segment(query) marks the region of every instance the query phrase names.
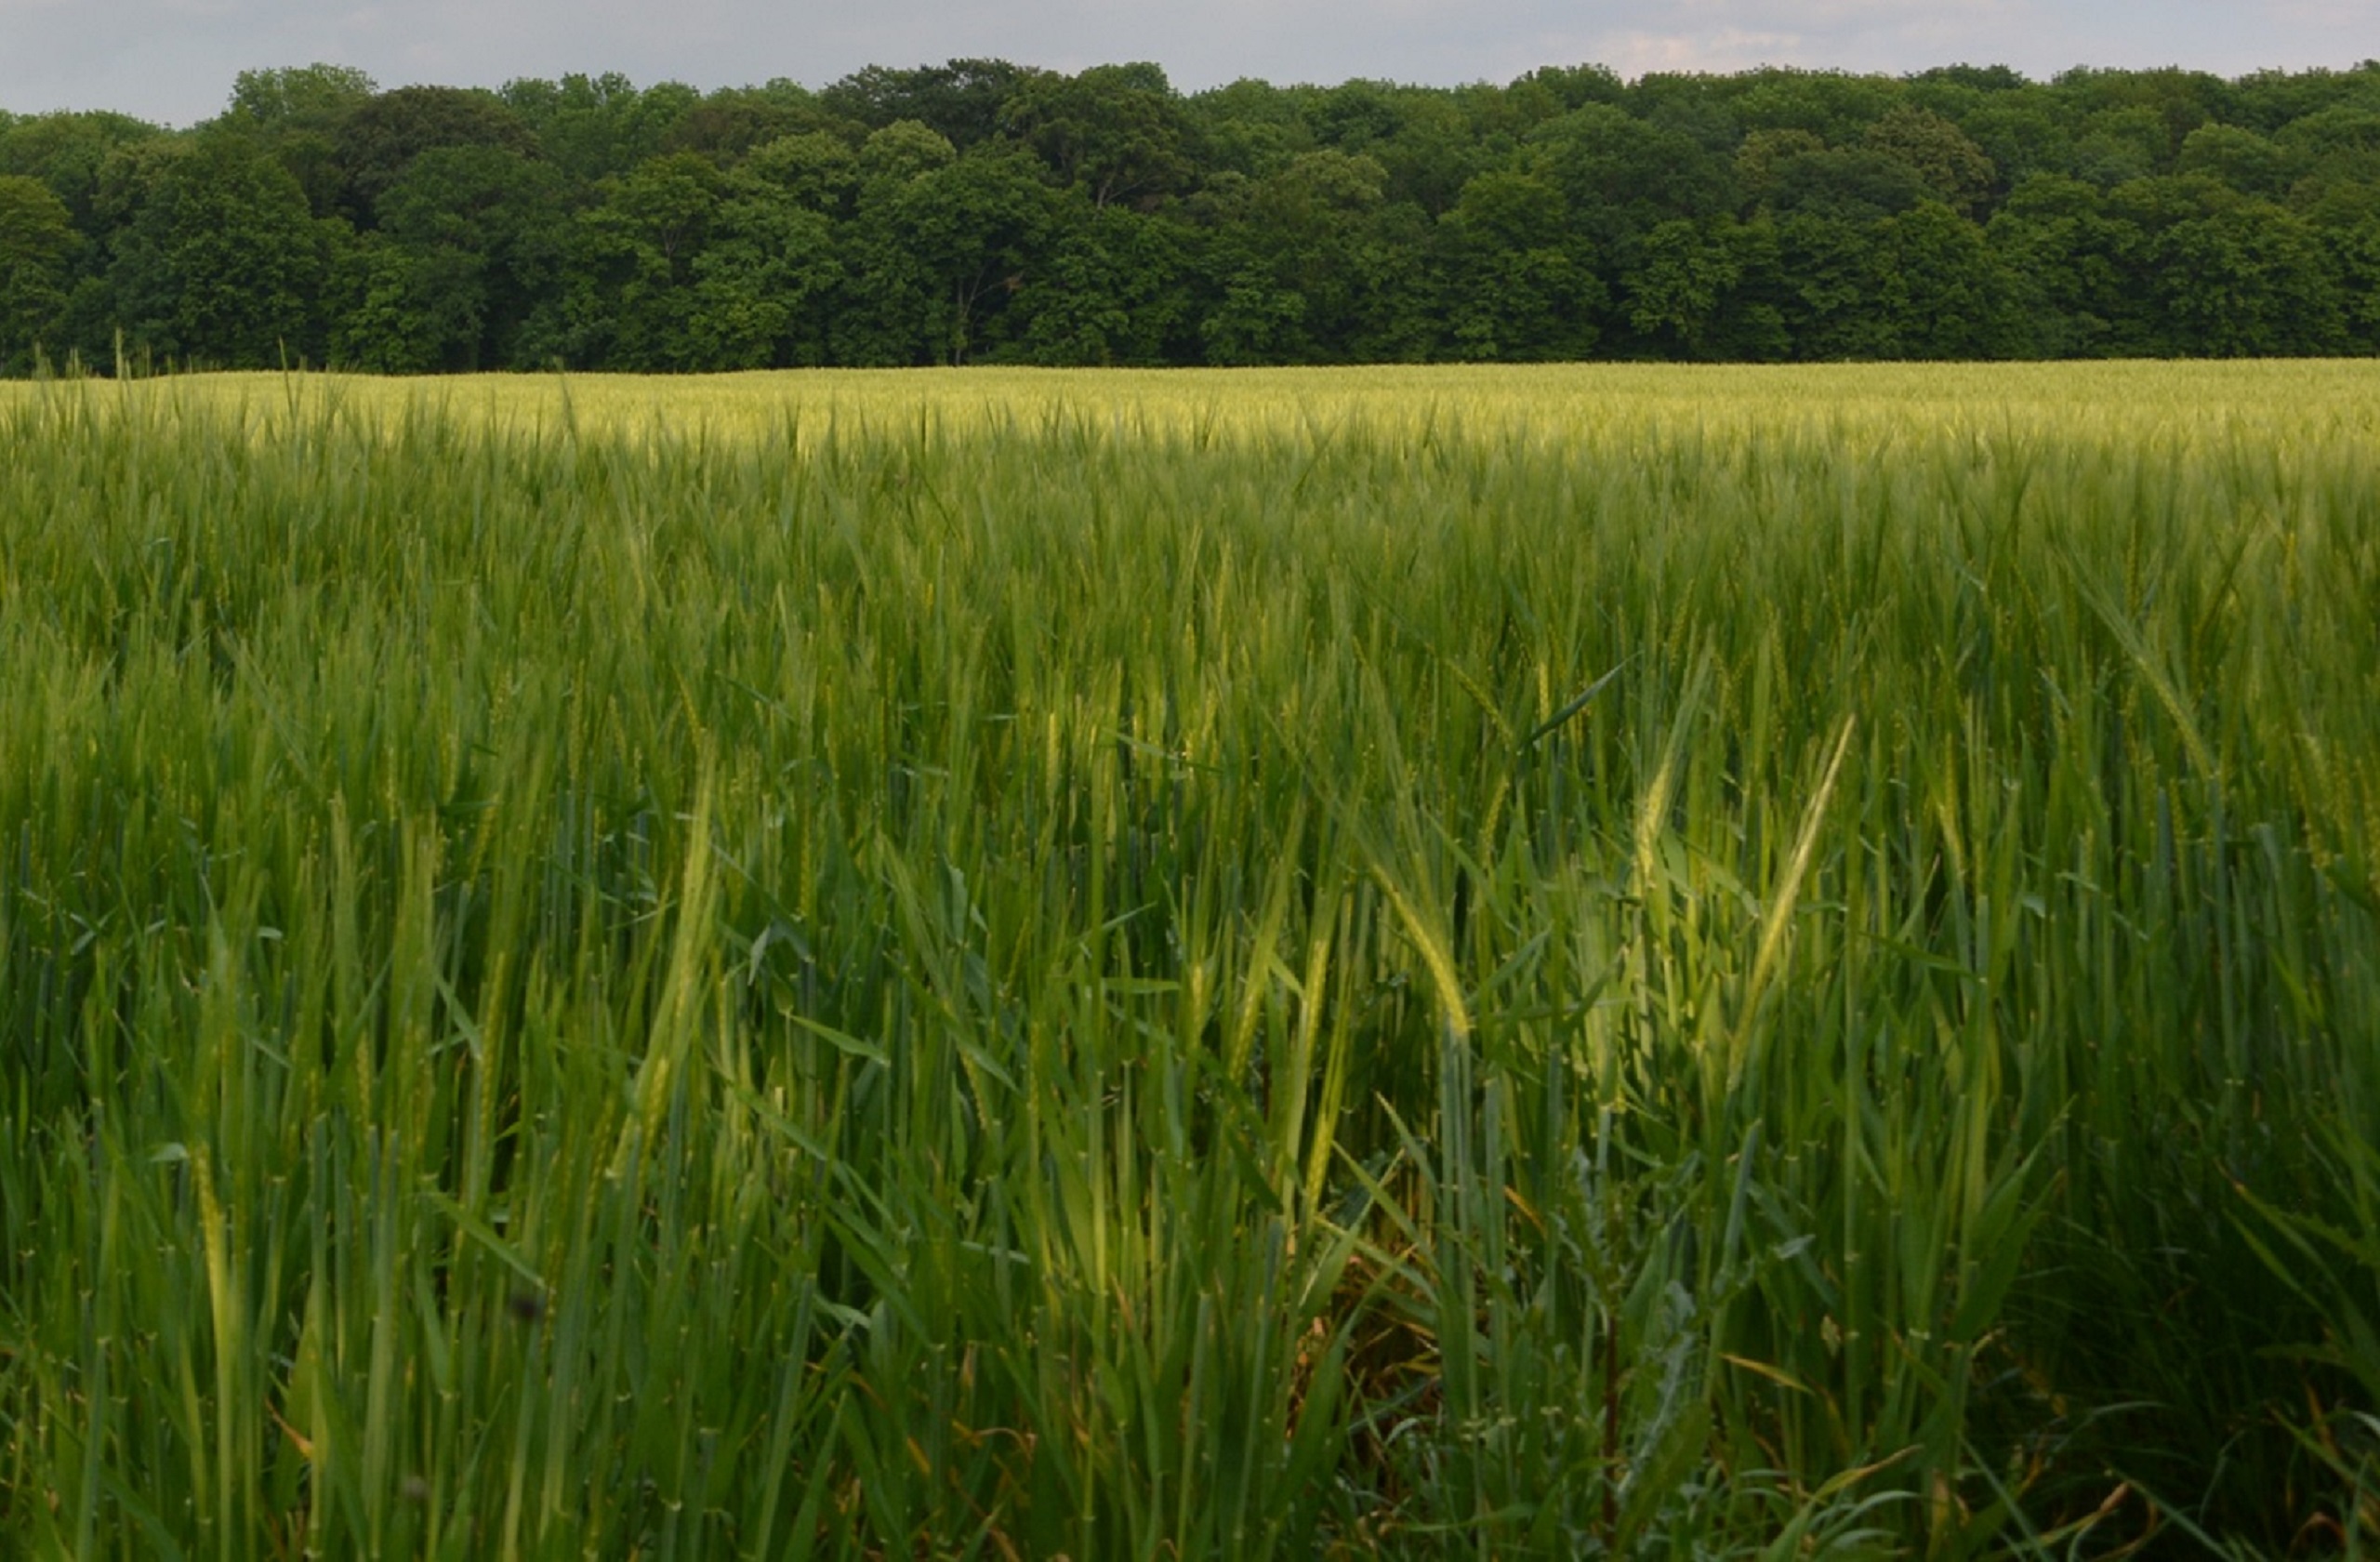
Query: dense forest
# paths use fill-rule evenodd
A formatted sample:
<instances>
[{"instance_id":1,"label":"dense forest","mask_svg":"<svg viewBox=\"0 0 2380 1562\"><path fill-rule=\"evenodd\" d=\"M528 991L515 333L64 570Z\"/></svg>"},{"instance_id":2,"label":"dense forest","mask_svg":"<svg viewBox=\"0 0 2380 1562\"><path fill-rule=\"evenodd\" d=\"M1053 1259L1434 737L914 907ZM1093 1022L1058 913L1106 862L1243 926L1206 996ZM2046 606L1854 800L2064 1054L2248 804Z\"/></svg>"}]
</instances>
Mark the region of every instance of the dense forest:
<instances>
[{"instance_id":1,"label":"dense forest","mask_svg":"<svg viewBox=\"0 0 2380 1562\"><path fill-rule=\"evenodd\" d=\"M711 92L610 76L515 81L496 91L419 86L383 91L360 72L328 65L244 73L219 117L180 131L103 112L0 116L0 369L308 364L393 372L565 367L645 371L975 362L1158 364L1610 358L1773 360L2371 353L2380 350L2380 65L2228 79L2184 71L2075 71L2041 84L2005 68L1948 67L1901 78L1774 69L1623 79L1599 66L1540 70L1501 86L1234 85L1183 95L1148 63L1055 73L994 60L863 71L818 90L786 82Z\"/></svg>"}]
</instances>

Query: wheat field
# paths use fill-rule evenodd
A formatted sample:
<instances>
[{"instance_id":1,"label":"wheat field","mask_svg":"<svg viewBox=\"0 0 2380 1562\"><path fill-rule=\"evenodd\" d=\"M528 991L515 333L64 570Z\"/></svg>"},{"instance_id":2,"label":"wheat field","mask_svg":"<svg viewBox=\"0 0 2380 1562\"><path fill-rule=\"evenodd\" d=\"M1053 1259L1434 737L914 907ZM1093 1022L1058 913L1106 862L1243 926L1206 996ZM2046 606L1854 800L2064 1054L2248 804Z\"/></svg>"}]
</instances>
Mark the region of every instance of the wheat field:
<instances>
[{"instance_id":1,"label":"wheat field","mask_svg":"<svg viewBox=\"0 0 2380 1562\"><path fill-rule=\"evenodd\" d=\"M2380 366L2242 364L800 374L678 380L216 377L0 390L0 1555L47 1557L2098 1556L2136 1542L2240 1555L2366 1544L2380 1492Z\"/></svg>"}]
</instances>

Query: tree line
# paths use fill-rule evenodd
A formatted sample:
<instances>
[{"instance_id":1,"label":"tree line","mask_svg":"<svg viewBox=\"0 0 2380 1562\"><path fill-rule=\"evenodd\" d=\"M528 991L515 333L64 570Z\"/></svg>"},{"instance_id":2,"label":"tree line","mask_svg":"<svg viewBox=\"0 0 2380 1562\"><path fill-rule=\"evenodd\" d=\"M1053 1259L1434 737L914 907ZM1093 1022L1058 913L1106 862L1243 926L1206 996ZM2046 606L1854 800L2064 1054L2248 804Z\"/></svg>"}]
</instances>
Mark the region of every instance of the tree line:
<instances>
[{"instance_id":1,"label":"tree line","mask_svg":"<svg viewBox=\"0 0 2380 1562\"><path fill-rule=\"evenodd\" d=\"M1539 70L1505 85L1281 86L1252 79L1185 95L1149 63L1057 73L990 59L866 70L815 90L787 81L710 92L609 75L382 90L360 71L326 65L243 73L218 117L178 131L110 112L0 115L0 373L130 364L253 367L298 363L400 373L509 368L657 371L980 362L1163 364L1614 358L1744 361L2373 353L2380 349L2380 64L2229 78L2176 70L2077 70L2040 83L2005 68L1956 66L1899 77L1777 69L1624 79L1599 66Z\"/></svg>"}]
</instances>

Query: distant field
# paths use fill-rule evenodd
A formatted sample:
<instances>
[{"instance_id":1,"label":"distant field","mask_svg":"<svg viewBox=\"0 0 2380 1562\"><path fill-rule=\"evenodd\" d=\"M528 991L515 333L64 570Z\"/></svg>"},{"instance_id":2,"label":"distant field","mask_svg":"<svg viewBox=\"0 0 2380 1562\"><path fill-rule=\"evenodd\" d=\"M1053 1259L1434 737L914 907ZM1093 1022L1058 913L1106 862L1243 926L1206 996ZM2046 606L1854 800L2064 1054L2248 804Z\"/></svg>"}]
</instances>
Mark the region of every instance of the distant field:
<instances>
[{"instance_id":1,"label":"distant field","mask_svg":"<svg viewBox=\"0 0 2380 1562\"><path fill-rule=\"evenodd\" d=\"M2264 1554L2368 1544L2380 1500L2380 364L864 373L401 381L264 376L0 387L0 1555L526 1557L2101 1555L2145 1537Z\"/></svg>"},{"instance_id":2,"label":"distant field","mask_svg":"<svg viewBox=\"0 0 2380 1562\"><path fill-rule=\"evenodd\" d=\"M398 407L430 406L467 422L492 420L515 429L650 434L656 430L775 436L791 425L814 437L853 419L945 430L1051 417L1148 419L1166 433L1289 435L1358 422L1376 432L1437 424L1474 434L1523 428L1550 438L1613 425L1702 426L1741 430L1810 423L1939 427L2119 437L2140 431L2241 426L2293 441L2329 432L2380 432L2380 365L2368 361L2257 360L2238 362L1821 365L1374 366L1344 369L1046 370L1042 369L828 370L673 377L597 376L387 379L348 376L197 375L141 386L137 396L266 417L295 404L382 418ZM0 380L0 404L47 394L41 386Z\"/></svg>"}]
</instances>

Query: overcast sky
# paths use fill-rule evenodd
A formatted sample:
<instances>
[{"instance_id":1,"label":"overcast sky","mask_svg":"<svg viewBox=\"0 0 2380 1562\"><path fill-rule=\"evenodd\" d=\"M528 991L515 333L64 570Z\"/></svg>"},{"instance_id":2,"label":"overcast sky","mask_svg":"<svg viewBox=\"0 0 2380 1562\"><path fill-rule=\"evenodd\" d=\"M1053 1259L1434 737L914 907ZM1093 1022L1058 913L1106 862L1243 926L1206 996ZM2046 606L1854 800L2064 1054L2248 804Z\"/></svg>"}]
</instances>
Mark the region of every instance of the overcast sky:
<instances>
[{"instance_id":1,"label":"overcast sky","mask_svg":"<svg viewBox=\"0 0 2380 1562\"><path fill-rule=\"evenodd\" d=\"M2182 65L2233 75L2266 67L2347 66L2380 53L2380 0L0 0L0 109L110 108L179 126L220 111L239 69L327 61L362 67L386 87L413 83L495 86L517 76L620 70L641 84L675 78L707 88L784 76L816 86L868 63L908 65L981 55L1066 70L1106 61L1156 60L1185 91L1245 77L1334 83L1357 75L1436 84L1506 79L1541 64L1602 61L1632 76L1652 70L1731 70L1765 63L1900 73L1950 62L2008 63L2040 78L2072 65Z\"/></svg>"}]
</instances>

